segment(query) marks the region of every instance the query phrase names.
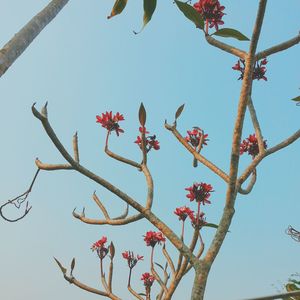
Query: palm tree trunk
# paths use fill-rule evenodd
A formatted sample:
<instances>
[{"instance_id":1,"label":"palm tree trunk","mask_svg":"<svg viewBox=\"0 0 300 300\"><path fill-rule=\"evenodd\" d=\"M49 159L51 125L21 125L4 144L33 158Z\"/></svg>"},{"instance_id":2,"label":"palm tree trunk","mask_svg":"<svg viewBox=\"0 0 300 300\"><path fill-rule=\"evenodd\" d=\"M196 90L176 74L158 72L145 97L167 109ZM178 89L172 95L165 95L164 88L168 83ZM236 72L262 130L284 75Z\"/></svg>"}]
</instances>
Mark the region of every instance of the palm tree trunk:
<instances>
[{"instance_id":1,"label":"palm tree trunk","mask_svg":"<svg viewBox=\"0 0 300 300\"><path fill-rule=\"evenodd\" d=\"M0 51L0 78L14 62L25 50L35 38L43 29L47 25L51 22L60 11L68 2L70 0L52 0L46 7L35 16L16 34L14 36Z\"/></svg>"}]
</instances>

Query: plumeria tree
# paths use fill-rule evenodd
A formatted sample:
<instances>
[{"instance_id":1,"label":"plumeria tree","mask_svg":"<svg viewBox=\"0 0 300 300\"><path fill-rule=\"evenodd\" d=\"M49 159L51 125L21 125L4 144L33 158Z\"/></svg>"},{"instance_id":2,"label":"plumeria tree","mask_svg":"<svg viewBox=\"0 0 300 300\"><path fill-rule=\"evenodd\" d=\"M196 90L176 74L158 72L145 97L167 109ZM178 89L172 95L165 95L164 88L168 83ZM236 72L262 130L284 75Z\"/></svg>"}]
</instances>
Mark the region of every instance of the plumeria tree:
<instances>
[{"instance_id":1,"label":"plumeria tree","mask_svg":"<svg viewBox=\"0 0 300 300\"><path fill-rule=\"evenodd\" d=\"M135 249L116 251L113 241L108 242L109 237L103 236L90 247L96 253L99 260L102 289L96 289L78 280L73 274L75 259L71 262L70 273L59 259L55 259L65 278L68 282L88 292L112 299L123 299L124 295L117 295L113 288L114 258L116 254L122 256L128 266L128 290L135 299L147 299L167 300L172 298L183 277L193 269L194 279L190 300L203 300L209 272L221 248L235 213L235 202L237 197L250 194L256 182L258 165L268 156L290 145L300 138L300 129L276 145L269 145L262 132L255 108L255 103L252 98L253 80L267 81L267 65L272 55L296 45L300 42L299 32L291 39L262 51L256 52L265 13L267 0L260 0L252 35L250 39L236 29L224 28L223 16L227 14L226 9L219 0L201 0L194 3L175 0L175 4L187 19L194 23L209 44L236 57L238 62L231 68L239 73L239 79L242 83L231 143L232 149L229 161L230 168L226 172L204 156L201 151L204 147L209 148L209 136L204 130L204 124L187 129L184 135L176 128L180 117L184 110L184 104L175 111L175 116L171 123L165 122L166 129L193 158L193 167L198 167L199 162L223 180L227 188L224 204L223 215L217 224L212 223L205 215L205 207L213 202L214 188L205 178L197 179L188 186L181 186L186 191L187 205L173 208L175 214L181 224L181 232L178 233L168 226L152 209L154 198L154 184L147 157L162 147L155 134L150 133L151 124L146 124L147 114L144 105L140 105L138 116L138 135L134 143L140 150L142 158L133 160L112 151L109 145L110 138L115 135L117 138L124 133L123 125L125 112L106 111L96 116L96 123L105 129L103 136L105 153L110 157L137 170L143 174L147 187L147 195L145 204L129 195L110 182L83 166L80 161L77 132L73 137L73 155L65 148L49 122L47 102L39 112L34 103L32 107L33 115L40 121L50 139L66 161L65 164L49 164L36 159L37 172L29 189L22 195L9 201L1 207L0 212L3 217L3 208L9 204L20 205L27 202L24 217L29 211L27 197L31 190L39 171L74 170L110 191L126 204L125 212L120 216L112 217L95 192L92 197L105 218L93 219L86 216L84 210L80 213L73 211L73 216L85 224L122 226L146 219L151 227L144 235L145 246L150 250L150 259L144 274L135 274L134 269L137 264L145 261L144 256L135 253ZM144 0L144 27L151 19L156 7L156 0ZM227 37L251 43L246 51L217 40L217 37ZM116 0L109 19L121 13L126 8L127 0ZM249 111L253 127L253 132L242 134L246 110ZM202 237L202 232L207 227L212 227L216 231L212 241L209 245ZM240 167L240 158L242 154L250 154L252 161L243 171ZM132 285L132 276L139 276L144 287L142 292ZM165 259L165 266L156 263L154 258L158 251ZM168 250L173 246L178 252L175 258ZM160 291L153 295L153 284L159 285ZM186 235L187 230L193 233L190 241ZM135 214L129 215L129 208L136 210Z\"/></svg>"}]
</instances>

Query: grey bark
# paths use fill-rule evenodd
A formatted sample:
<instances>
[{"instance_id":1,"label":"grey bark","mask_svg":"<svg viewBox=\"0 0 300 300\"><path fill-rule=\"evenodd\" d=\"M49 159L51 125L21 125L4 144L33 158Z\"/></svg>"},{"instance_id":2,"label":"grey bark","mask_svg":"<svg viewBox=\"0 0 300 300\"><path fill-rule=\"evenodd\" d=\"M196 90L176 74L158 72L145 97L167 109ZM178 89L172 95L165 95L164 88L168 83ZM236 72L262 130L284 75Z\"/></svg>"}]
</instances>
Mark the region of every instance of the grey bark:
<instances>
[{"instance_id":1,"label":"grey bark","mask_svg":"<svg viewBox=\"0 0 300 300\"><path fill-rule=\"evenodd\" d=\"M55 17L61 10L70 0L52 0L46 7L35 16L17 33L13 37L0 51L0 78L14 62L25 50L38 35Z\"/></svg>"}]
</instances>

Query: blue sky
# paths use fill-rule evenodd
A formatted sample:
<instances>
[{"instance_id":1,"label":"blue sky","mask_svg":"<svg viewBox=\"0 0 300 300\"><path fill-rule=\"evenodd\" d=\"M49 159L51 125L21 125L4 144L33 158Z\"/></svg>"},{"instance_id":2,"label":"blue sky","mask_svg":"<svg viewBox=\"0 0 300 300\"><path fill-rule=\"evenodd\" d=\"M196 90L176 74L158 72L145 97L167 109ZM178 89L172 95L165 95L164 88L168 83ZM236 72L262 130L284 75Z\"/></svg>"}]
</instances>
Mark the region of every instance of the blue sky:
<instances>
[{"instance_id":1,"label":"blue sky","mask_svg":"<svg viewBox=\"0 0 300 300\"><path fill-rule=\"evenodd\" d=\"M161 144L161 151L150 153L149 164L155 183L155 199L153 210L179 234L180 226L173 212L176 207L188 204L184 188L196 181L210 182L215 190L210 207L206 207L207 220L217 224L223 210L226 187L223 182L203 166L193 169L191 157L163 126L165 118L171 123L178 106L185 102L185 109L178 123L178 128L182 134L193 126L199 126L209 134L210 141L203 154L223 169L228 170L234 120L241 82L237 80L239 74L230 68L236 63L236 58L206 44L200 31L184 18L172 1L160 1L152 20L140 35L133 34L142 24L142 1L130 1L123 14L110 20L106 18L110 11L114 1L71 1L54 20L36 39L0 80L1 94L0 126L1 136L0 165L1 203L25 191L36 169L34 159L38 156L43 162L60 163L64 161L45 134L40 123L33 116L30 108L34 101L40 108L47 100L50 121L64 145L70 150L72 135L78 130L81 163L109 180L142 203L145 198L145 183L140 173L112 160L103 153L105 130L95 123L95 115L106 111L121 112L125 117L123 136L111 138L111 150L138 161L141 153L134 143L138 129L138 108L142 100L147 110L147 129L156 134ZM85 207L87 216L102 217L90 197L95 190L113 215L119 214L125 205L103 188L71 171L57 171L40 174L30 198L33 209L25 219L12 225L0 219L2 240L0 249L1 265L0 275L1 295L8 300L32 299L96 299L95 295L85 292L65 282L54 262L53 255L66 265L76 256L75 276L87 284L99 288L99 274L97 257L90 250L90 245L104 235L116 245L116 292L128 299L126 284L128 269L120 254L125 250L132 250L147 257L135 270L134 286L141 291L140 273L148 271L149 249L145 247L142 236L145 232L154 228L145 221L119 228L91 226L80 223L70 215L74 207ZM274 293L291 274L298 271L296 262L300 246L284 233L289 224L299 229L299 141L268 158L258 167L258 181L251 195L237 197L236 212L230 231L209 276L206 299L240 299ZM299 129L299 108L290 99L299 94L299 46L271 56L268 60L267 82L255 82L253 96L264 137L271 147ZM262 50L295 36L299 30L299 1L291 0L283 6L281 1L269 1L258 48ZM49 1L29 1L3 0L0 33L0 41L3 45L35 14L46 5ZM250 37L258 1L235 1L221 1L226 7L225 26L238 29ZM187 276L174 296L175 300L188 299L187 292L192 286L192 276ZM247 113L243 134L246 138L253 130ZM207 246L213 235L213 229L204 229L203 236ZM226 42L246 50L249 44L228 39ZM251 162L251 157L242 157L241 169ZM164 262L158 250L156 261ZM174 255L171 245L166 245Z\"/></svg>"}]
</instances>

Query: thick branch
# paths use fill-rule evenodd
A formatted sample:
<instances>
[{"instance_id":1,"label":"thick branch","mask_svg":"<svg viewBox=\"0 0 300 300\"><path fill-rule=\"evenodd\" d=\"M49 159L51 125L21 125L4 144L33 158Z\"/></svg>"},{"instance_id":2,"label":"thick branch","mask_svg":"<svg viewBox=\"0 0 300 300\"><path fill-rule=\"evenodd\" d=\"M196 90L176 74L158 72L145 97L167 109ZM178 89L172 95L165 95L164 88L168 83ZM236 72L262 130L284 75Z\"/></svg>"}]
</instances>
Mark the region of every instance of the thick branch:
<instances>
[{"instance_id":1,"label":"thick branch","mask_svg":"<svg viewBox=\"0 0 300 300\"><path fill-rule=\"evenodd\" d=\"M46 26L51 22L60 11L68 2L70 0L52 0L46 7L35 16L16 34L14 36L0 51L0 78L14 62L25 50L44 28Z\"/></svg>"},{"instance_id":2,"label":"thick branch","mask_svg":"<svg viewBox=\"0 0 300 300\"><path fill-rule=\"evenodd\" d=\"M256 54L256 60L260 60L260 59L271 55L276 53L287 49L296 45L300 42L300 31L297 36L289 40L279 44L267 49Z\"/></svg>"},{"instance_id":3,"label":"thick branch","mask_svg":"<svg viewBox=\"0 0 300 300\"><path fill-rule=\"evenodd\" d=\"M246 52L240 49L234 47L230 45L224 43L217 40L211 36L210 35L206 35L206 41L213 46L218 48L224 51L234 55L242 59L245 59L247 54Z\"/></svg>"},{"instance_id":4,"label":"thick branch","mask_svg":"<svg viewBox=\"0 0 300 300\"><path fill-rule=\"evenodd\" d=\"M237 191L236 183L238 171L240 143L248 97L251 92L253 66L255 62L255 53L263 21L267 0L260 0L258 11L249 48L249 52L246 58L246 64L242 87L241 89L237 115L234 128L230 165L229 180L226 196L226 202L224 210L219 226L211 244L203 260L196 269L196 273L191 300L202 299L204 294L204 291L207 279L207 275L211 266L219 251L230 226L234 213L234 207Z\"/></svg>"}]
</instances>

